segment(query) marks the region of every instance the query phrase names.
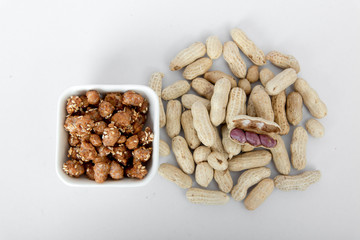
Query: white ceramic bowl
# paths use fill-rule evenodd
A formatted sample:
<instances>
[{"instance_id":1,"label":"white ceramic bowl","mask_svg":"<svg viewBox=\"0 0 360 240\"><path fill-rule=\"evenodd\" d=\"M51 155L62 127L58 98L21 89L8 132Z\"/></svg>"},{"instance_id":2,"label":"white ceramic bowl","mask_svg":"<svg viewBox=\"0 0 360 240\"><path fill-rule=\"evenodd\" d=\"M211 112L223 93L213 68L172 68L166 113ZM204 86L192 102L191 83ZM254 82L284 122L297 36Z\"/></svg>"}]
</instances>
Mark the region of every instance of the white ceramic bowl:
<instances>
[{"instance_id":1,"label":"white ceramic bowl","mask_svg":"<svg viewBox=\"0 0 360 240\"><path fill-rule=\"evenodd\" d=\"M152 89L146 86L140 85L85 85L81 86L74 86L67 89L61 94L58 101L57 132L56 161L56 172L60 179L66 184L71 186L80 187L134 187L143 186L150 182L157 172L159 159L159 104L158 97ZM148 126L153 130L154 136L152 156L147 165L148 174L146 175L144 179L138 180L140 179L125 178L121 180L111 180L111 178L101 184L95 182L90 180L84 176L77 178L73 178L65 174L62 169L63 164L67 159L67 152L69 148L68 139L68 134L63 127L66 115L65 107L67 98L73 95L84 95L88 90L97 90L102 94L110 92L124 92L128 90L133 90L139 93L149 101L149 108L148 117L145 125Z\"/></svg>"}]
</instances>

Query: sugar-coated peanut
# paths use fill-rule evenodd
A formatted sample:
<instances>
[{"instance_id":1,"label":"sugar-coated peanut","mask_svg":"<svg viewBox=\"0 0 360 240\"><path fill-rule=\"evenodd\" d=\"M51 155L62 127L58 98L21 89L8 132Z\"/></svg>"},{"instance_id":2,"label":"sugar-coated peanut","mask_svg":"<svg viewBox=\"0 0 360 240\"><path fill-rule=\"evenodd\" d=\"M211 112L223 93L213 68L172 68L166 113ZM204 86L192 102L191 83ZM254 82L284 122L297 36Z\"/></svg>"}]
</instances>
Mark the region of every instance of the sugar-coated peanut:
<instances>
[{"instance_id":1,"label":"sugar-coated peanut","mask_svg":"<svg viewBox=\"0 0 360 240\"><path fill-rule=\"evenodd\" d=\"M73 147L75 147L80 144L80 138L79 140L77 136L69 135L68 140L69 145Z\"/></svg>"},{"instance_id":2,"label":"sugar-coated peanut","mask_svg":"<svg viewBox=\"0 0 360 240\"><path fill-rule=\"evenodd\" d=\"M249 67L247 73L246 78L246 80L247 78L250 83L253 83L259 80L259 70L257 65L252 65L254 66Z\"/></svg>"},{"instance_id":3,"label":"sugar-coated peanut","mask_svg":"<svg viewBox=\"0 0 360 240\"><path fill-rule=\"evenodd\" d=\"M216 138L216 133L210 120L209 114L205 106L202 102L198 101L192 105L192 106L191 110L193 118L195 130L196 130L198 137L202 143L206 146L210 147L214 145Z\"/></svg>"},{"instance_id":4,"label":"sugar-coated peanut","mask_svg":"<svg viewBox=\"0 0 360 240\"><path fill-rule=\"evenodd\" d=\"M100 147L102 145L102 141L99 135L95 134L91 134L90 136L90 140L89 138L91 144L95 147Z\"/></svg>"},{"instance_id":5,"label":"sugar-coated peanut","mask_svg":"<svg viewBox=\"0 0 360 240\"><path fill-rule=\"evenodd\" d=\"M85 165L84 163L86 177L91 180L95 180L95 178L94 165L91 163L86 163Z\"/></svg>"},{"instance_id":6,"label":"sugar-coated peanut","mask_svg":"<svg viewBox=\"0 0 360 240\"><path fill-rule=\"evenodd\" d=\"M183 73L183 77L188 80L191 80L201 75L202 75L210 69L212 65L212 60L209 58L203 57L190 64L185 68Z\"/></svg>"},{"instance_id":7,"label":"sugar-coated peanut","mask_svg":"<svg viewBox=\"0 0 360 240\"><path fill-rule=\"evenodd\" d=\"M119 138L121 134L120 133L118 129L114 127L107 127L106 129L105 127L102 137L103 145L107 147L111 147L115 145ZM82 145L86 143L84 142L83 142Z\"/></svg>"},{"instance_id":8,"label":"sugar-coated peanut","mask_svg":"<svg viewBox=\"0 0 360 240\"><path fill-rule=\"evenodd\" d=\"M90 132L91 130L94 126L95 125L93 120L88 116L68 116L65 121L64 126L65 130L69 132L70 132L70 134L81 138L86 136L90 136Z\"/></svg>"},{"instance_id":9,"label":"sugar-coated peanut","mask_svg":"<svg viewBox=\"0 0 360 240\"><path fill-rule=\"evenodd\" d=\"M274 120L280 127L281 128L280 135L285 135L289 133L290 127L286 116L286 112L285 108L286 104L286 95L285 90L281 92L278 95L272 96L271 100L272 102L272 106L274 113Z\"/></svg>"},{"instance_id":10,"label":"sugar-coated peanut","mask_svg":"<svg viewBox=\"0 0 360 240\"><path fill-rule=\"evenodd\" d=\"M122 104L124 105L137 107L141 107L144 102L144 97L143 97L138 93L134 92L136 91L128 90L122 96Z\"/></svg>"},{"instance_id":11,"label":"sugar-coated peanut","mask_svg":"<svg viewBox=\"0 0 360 240\"><path fill-rule=\"evenodd\" d=\"M181 129L180 121L182 109L182 105L181 105L180 101L176 100L170 100L167 104L167 108L166 115L167 119L166 130L169 137L172 138L176 136L180 133Z\"/></svg>"},{"instance_id":12,"label":"sugar-coated peanut","mask_svg":"<svg viewBox=\"0 0 360 240\"><path fill-rule=\"evenodd\" d=\"M99 105L98 110L100 114L100 116L106 119L109 119L112 115L113 111L115 110L114 106L110 103L106 101L101 101Z\"/></svg>"},{"instance_id":13,"label":"sugar-coated peanut","mask_svg":"<svg viewBox=\"0 0 360 240\"><path fill-rule=\"evenodd\" d=\"M324 127L318 120L314 119L311 119L306 122L306 129L310 135L316 138L319 138L323 136L325 131Z\"/></svg>"},{"instance_id":14,"label":"sugar-coated peanut","mask_svg":"<svg viewBox=\"0 0 360 240\"><path fill-rule=\"evenodd\" d=\"M243 31L237 28L235 28L231 30L231 36L234 41L236 44L247 57L256 65L261 66L267 63L263 51L256 46L253 41L252 41L247 37Z\"/></svg>"},{"instance_id":15,"label":"sugar-coated peanut","mask_svg":"<svg viewBox=\"0 0 360 240\"><path fill-rule=\"evenodd\" d=\"M175 99L183 95L189 91L190 89L190 84L185 80L180 80L167 87L162 91L162 99L166 100L170 100Z\"/></svg>"},{"instance_id":16,"label":"sugar-coated peanut","mask_svg":"<svg viewBox=\"0 0 360 240\"><path fill-rule=\"evenodd\" d=\"M192 174L193 173L195 169L195 165L192 154L189 149L186 141L183 137L179 136L177 136L172 139L172 149L175 156L178 164L183 171L188 174Z\"/></svg>"},{"instance_id":17,"label":"sugar-coated peanut","mask_svg":"<svg viewBox=\"0 0 360 240\"><path fill-rule=\"evenodd\" d=\"M302 106L303 108L303 103L302 96L297 92L292 92L288 94L286 101L286 113L287 119L289 123L295 126L299 124L301 121L303 117Z\"/></svg>"},{"instance_id":18,"label":"sugar-coated peanut","mask_svg":"<svg viewBox=\"0 0 360 240\"><path fill-rule=\"evenodd\" d=\"M74 160L67 160L63 165L63 171L68 175L72 177L78 178L80 176L85 173L84 165L79 161L72 159Z\"/></svg>"},{"instance_id":19,"label":"sugar-coated peanut","mask_svg":"<svg viewBox=\"0 0 360 240\"><path fill-rule=\"evenodd\" d=\"M86 96L86 92L85 95L81 95L80 97L81 101L80 105L83 105L80 107L87 108L89 105L89 100L88 102L89 98ZM100 99L100 95L98 99L99 101ZM88 90L87 94L89 92ZM96 95L95 98L97 98Z\"/></svg>"},{"instance_id":20,"label":"sugar-coated peanut","mask_svg":"<svg viewBox=\"0 0 360 240\"><path fill-rule=\"evenodd\" d=\"M266 178L261 181L257 184L255 188L254 187L245 199L244 202L245 207L249 210L254 210L260 206L270 195L273 191L274 187L274 182L271 178Z\"/></svg>"},{"instance_id":21,"label":"sugar-coated peanut","mask_svg":"<svg viewBox=\"0 0 360 240\"><path fill-rule=\"evenodd\" d=\"M111 177L111 178L116 180L123 179L124 177L124 167L120 165L121 164L117 162L119 161L112 161L110 165L110 170L109 174Z\"/></svg>"},{"instance_id":22,"label":"sugar-coated peanut","mask_svg":"<svg viewBox=\"0 0 360 240\"><path fill-rule=\"evenodd\" d=\"M299 126L294 130L290 147L291 155L291 160L292 164L295 169L300 170L304 169L306 165L306 147L308 139L308 135L306 131L303 127Z\"/></svg>"},{"instance_id":23,"label":"sugar-coated peanut","mask_svg":"<svg viewBox=\"0 0 360 240\"><path fill-rule=\"evenodd\" d=\"M228 167L228 160L227 162L228 157L226 153L217 152L213 152L209 154L207 160L211 167L216 170L226 170Z\"/></svg>"},{"instance_id":24,"label":"sugar-coated peanut","mask_svg":"<svg viewBox=\"0 0 360 240\"><path fill-rule=\"evenodd\" d=\"M196 164L198 164L202 162L207 161L208 156L211 152L211 149L208 147L204 146L200 146L196 148L193 153L193 158Z\"/></svg>"},{"instance_id":25,"label":"sugar-coated peanut","mask_svg":"<svg viewBox=\"0 0 360 240\"><path fill-rule=\"evenodd\" d=\"M186 110L188 111L183 112L181 116L181 123L184 133L185 138L190 148L193 149L197 148L200 144L201 143L198 137L195 129L193 123L193 119L192 114L190 110Z\"/></svg>"},{"instance_id":26,"label":"sugar-coated peanut","mask_svg":"<svg viewBox=\"0 0 360 240\"><path fill-rule=\"evenodd\" d=\"M303 191L305 190L312 184L319 181L321 177L321 174L319 170L314 170L316 171L306 171L302 173L297 175L291 176L278 175L278 176L274 178L275 187L283 191L298 190Z\"/></svg>"},{"instance_id":27,"label":"sugar-coated peanut","mask_svg":"<svg viewBox=\"0 0 360 240\"><path fill-rule=\"evenodd\" d=\"M107 93L104 98L104 100L110 102L115 108L115 110L119 110L123 108L124 98L128 94L129 94L129 90L125 96L125 94L123 95L120 93ZM148 105L148 103L146 99L145 99L140 95L136 93L132 92L129 96L131 96L132 100L129 101L133 103L134 103L134 99L137 99L140 108L142 108L144 107L144 103ZM125 103L124 105L126 105Z\"/></svg>"},{"instance_id":28,"label":"sugar-coated peanut","mask_svg":"<svg viewBox=\"0 0 360 240\"><path fill-rule=\"evenodd\" d=\"M221 171L222 170L214 170L214 179L217 183L220 190L225 193L229 193L231 190L233 186L233 182L229 169Z\"/></svg>"},{"instance_id":29,"label":"sugar-coated peanut","mask_svg":"<svg viewBox=\"0 0 360 240\"><path fill-rule=\"evenodd\" d=\"M259 73L260 80L263 86L265 87L268 81L269 81L275 76L273 72L269 69L268 68L264 68L260 71L260 75Z\"/></svg>"},{"instance_id":30,"label":"sugar-coated peanut","mask_svg":"<svg viewBox=\"0 0 360 240\"><path fill-rule=\"evenodd\" d=\"M285 144L280 135L274 135L273 138L277 141L277 145L273 148L270 149L273 159L275 166L278 172L285 175L288 175L290 172L291 167L289 157Z\"/></svg>"},{"instance_id":31,"label":"sugar-coated peanut","mask_svg":"<svg viewBox=\"0 0 360 240\"><path fill-rule=\"evenodd\" d=\"M180 169L173 165L168 163L162 163L159 168L158 171L159 175L172 182L173 182L180 187L184 189L190 188L192 185L192 180L190 176L186 174Z\"/></svg>"},{"instance_id":32,"label":"sugar-coated peanut","mask_svg":"<svg viewBox=\"0 0 360 240\"><path fill-rule=\"evenodd\" d=\"M297 75L295 70L291 68L288 68L279 73L266 83L265 89L267 93L271 96L276 95L283 91L297 80Z\"/></svg>"},{"instance_id":33,"label":"sugar-coated peanut","mask_svg":"<svg viewBox=\"0 0 360 240\"><path fill-rule=\"evenodd\" d=\"M139 143L139 137L138 135L134 135L128 138L127 139L125 143L126 148L128 148L130 150L136 149L138 147ZM145 138L144 136L144 139L146 142ZM142 133L144 133L143 131Z\"/></svg>"},{"instance_id":34,"label":"sugar-coated peanut","mask_svg":"<svg viewBox=\"0 0 360 240\"><path fill-rule=\"evenodd\" d=\"M204 78L210 82L214 84L219 80L223 78L225 78L229 80L231 84L231 87L236 87L237 85L235 78L230 75L227 74L220 71L209 71L204 74Z\"/></svg>"},{"instance_id":35,"label":"sugar-coated peanut","mask_svg":"<svg viewBox=\"0 0 360 240\"><path fill-rule=\"evenodd\" d=\"M123 131L130 126L133 119L132 118L132 111L128 108L126 108L126 110L118 112L111 117L111 122L113 122L115 126Z\"/></svg>"},{"instance_id":36,"label":"sugar-coated peanut","mask_svg":"<svg viewBox=\"0 0 360 240\"><path fill-rule=\"evenodd\" d=\"M227 105L226 114L226 123L229 124L229 123L234 116L241 115L245 115L246 113L246 94L244 90L238 87L236 87L231 89L229 96L229 100Z\"/></svg>"},{"instance_id":37,"label":"sugar-coated peanut","mask_svg":"<svg viewBox=\"0 0 360 240\"><path fill-rule=\"evenodd\" d=\"M160 156L168 156L170 153L170 148L168 144L164 141L160 139L159 142L159 152Z\"/></svg>"},{"instance_id":38,"label":"sugar-coated peanut","mask_svg":"<svg viewBox=\"0 0 360 240\"><path fill-rule=\"evenodd\" d=\"M266 56L266 60L268 60L273 64L278 67L285 69L286 68L293 68L296 72L297 74L300 70L300 66L298 62L294 56L281 53L277 51L270 51Z\"/></svg>"},{"instance_id":39,"label":"sugar-coated peanut","mask_svg":"<svg viewBox=\"0 0 360 240\"><path fill-rule=\"evenodd\" d=\"M261 85L257 85L252 91L250 98L251 98L256 112L257 117L260 117L270 121L274 121L274 114L271 103L271 100L269 96Z\"/></svg>"},{"instance_id":40,"label":"sugar-coated peanut","mask_svg":"<svg viewBox=\"0 0 360 240\"><path fill-rule=\"evenodd\" d=\"M249 95L251 92L251 85L249 81L249 79L248 81L245 77L244 79L240 79L238 83L238 87L239 87L245 91L246 95Z\"/></svg>"},{"instance_id":41,"label":"sugar-coated peanut","mask_svg":"<svg viewBox=\"0 0 360 240\"><path fill-rule=\"evenodd\" d=\"M206 42L207 54L209 57L210 58L214 60L217 59L221 56L223 48L222 44L220 40L217 36L211 36L207 38Z\"/></svg>"},{"instance_id":42,"label":"sugar-coated peanut","mask_svg":"<svg viewBox=\"0 0 360 240\"><path fill-rule=\"evenodd\" d=\"M96 122L94 125L93 130L95 133L95 134L102 135L104 131L104 130L107 126L107 124L103 121L98 121L100 122Z\"/></svg>"},{"instance_id":43,"label":"sugar-coated peanut","mask_svg":"<svg viewBox=\"0 0 360 240\"><path fill-rule=\"evenodd\" d=\"M231 71L236 77L241 78L245 78L247 70L246 64L242 57L241 57L239 49L233 41L227 41L229 42L225 42L223 50L223 57L224 59L227 63Z\"/></svg>"},{"instance_id":44,"label":"sugar-coated peanut","mask_svg":"<svg viewBox=\"0 0 360 240\"><path fill-rule=\"evenodd\" d=\"M231 84L229 80L225 78L223 78L216 82L215 85L214 89L214 93L211 99L210 119L213 125L216 126L220 125L225 119L226 111L226 107L228 102L229 94L231 88Z\"/></svg>"},{"instance_id":45,"label":"sugar-coated peanut","mask_svg":"<svg viewBox=\"0 0 360 240\"><path fill-rule=\"evenodd\" d=\"M139 162L134 162L133 166L130 168L126 168L125 171L127 177L132 178L142 179L146 176L148 172L145 166L142 165L141 162L137 161Z\"/></svg>"},{"instance_id":46,"label":"sugar-coated peanut","mask_svg":"<svg viewBox=\"0 0 360 240\"><path fill-rule=\"evenodd\" d=\"M229 167L228 167L230 171L242 171L248 169L266 166L270 163L272 156L270 152L266 150L256 150L258 151L246 152L248 153L243 153L235 157L228 161L229 165Z\"/></svg>"},{"instance_id":47,"label":"sugar-coated peanut","mask_svg":"<svg viewBox=\"0 0 360 240\"><path fill-rule=\"evenodd\" d=\"M260 168L256 168L248 170L242 173L238 179L237 183L233 188L231 192L231 195L235 201L240 201L244 199L246 197L248 188L249 188L259 182L263 179L270 177L271 173L271 169L264 167L258 167Z\"/></svg>"},{"instance_id":48,"label":"sugar-coated peanut","mask_svg":"<svg viewBox=\"0 0 360 240\"><path fill-rule=\"evenodd\" d=\"M147 145L154 141L154 135L153 131L148 127L145 127L144 131L140 131L137 136L138 136L139 140L139 144L142 145ZM119 141L118 142L119 144Z\"/></svg>"},{"instance_id":49,"label":"sugar-coated peanut","mask_svg":"<svg viewBox=\"0 0 360 240\"><path fill-rule=\"evenodd\" d=\"M99 92L95 90L89 90L91 91L87 91L86 96L89 104L93 105L97 105L99 103L101 98Z\"/></svg>"},{"instance_id":50,"label":"sugar-coated peanut","mask_svg":"<svg viewBox=\"0 0 360 240\"><path fill-rule=\"evenodd\" d=\"M295 83L294 85L294 89L301 94L302 97L305 105L308 109L313 117L318 118L322 118L326 116L327 114L327 108L325 104L319 97L316 91L312 88L309 85L304 79L300 78L298 78Z\"/></svg>"},{"instance_id":51,"label":"sugar-coated peanut","mask_svg":"<svg viewBox=\"0 0 360 240\"><path fill-rule=\"evenodd\" d=\"M220 191L216 191L208 190L197 188L191 188L186 192L186 196L189 201L196 204L215 205L220 205L225 204L230 200L229 196L225 193Z\"/></svg>"},{"instance_id":52,"label":"sugar-coated peanut","mask_svg":"<svg viewBox=\"0 0 360 240\"><path fill-rule=\"evenodd\" d=\"M179 70L184 67L193 62L197 59L205 55L206 53L206 47L203 43L199 42L195 42L195 43L191 45L187 48L179 52L174 59L170 62L170 66L169 67L171 71L174 71Z\"/></svg>"},{"instance_id":53,"label":"sugar-coated peanut","mask_svg":"<svg viewBox=\"0 0 360 240\"><path fill-rule=\"evenodd\" d=\"M110 164L108 163L102 162L98 162L100 163L96 163L93 168L94 170L94 178L95 182L100 183L102 183L106 181L110 172Z\"/></svg>"},{"instance_id":54,"label":"sugar-coated peanut","mask_svg":"<svg viewBox=\"0 0 360 240\"><path fill-rule=\"evenodd\" d=\"M197 183L201 186L206 188L212 180L213 179L214 171L212 167L207 163L209 162L202 162L198 164L197 164L195 172L195 179Z\"/></svg>"},{"instance_id":55,"label":"sugar-coated peanut","mask_svg":"<svg viewBox=\"0 0 360 240\"><path fill-rule=\"evenodd\" d=\"M181 98L182 105L186 108L189 109L191 109L193 103L195 103L197 101L201 101L209 111L210 109L210 105L211 107L210 100L203 98L193 94L184 94Z\"/></svg>"},{"instance_id":56,"label":"sugar-coated peanut","mask_svg":"<svg viewBox=\"0 0 360 240\"><path fill-rule=\"evenodd\" d=\"M151 156L151 152L152 148L146 148L143 146L142 146L138 148L133 151L132 154L134 159L139 160L143 162L145 162L149 160Z\"/></svg>"},{"instance_id":57,"label":"sugar-coated peanut","mask_svg":"<svg viewBox=\"0 0 360 240\"><path fill-rule=\"evenodd\" d=\"M242 146L238 143L235 142L230 139L229 134L229 130L226 125L224 125L221 130L222 130L222 144L225 150L229 155L229 159L232 159L232 157L237 155L241 152Z\"/></svg>"},{"instance_id":58,"label":"sugar-coated peanut","mask_svg":"<svg viewBox=\"0 0 360 240\"><path fill-rule=\"evenodd\" d=\"M83 103L82 99L78 96L71 96L71 97L67 99L66 110L69 115L74 114L72 113L78 112L82 108L84 103Z\"/></svg>"},{"instance_id":59,"label":"sugar-coated peanut","mask_svg":"<svg viewBox=\"0 0 360 240\"><path fill-rule=\"evenodd\" d=\"M93 108L91 108L86 110L84 116L86 116L91 117L89 118L95 122L97 122L103 120L98 110L99 109ZM107 96L111 95L109 94L105 95ZM115 93L111 93L114 94L115 96ZM83 96L80 97L84 98ZM83 108L85 108L84 105Z\"/></svg>"}]
</instances>

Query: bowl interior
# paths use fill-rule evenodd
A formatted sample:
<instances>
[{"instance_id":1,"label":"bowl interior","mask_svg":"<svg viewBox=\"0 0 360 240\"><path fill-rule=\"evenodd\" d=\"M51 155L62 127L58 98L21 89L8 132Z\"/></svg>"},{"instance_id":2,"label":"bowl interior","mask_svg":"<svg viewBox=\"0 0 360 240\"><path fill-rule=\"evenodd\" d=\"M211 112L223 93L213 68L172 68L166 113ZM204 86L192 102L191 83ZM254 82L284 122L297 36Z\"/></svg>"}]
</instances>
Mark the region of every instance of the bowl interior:
<instances>
[{"instance_id":1,"label":"bowl interior","mask_svg":"<svg viewBox=\"0 0 360 240\"><path fill-rule=\"evenodd\" d=\"M57 174L62 181L66 184L73 186L102 187L106 186L123 187L129 187L142 186L148 183L153 178L157 171L159 158L159 106L158 97L152 89L146 86L140 85L86 85L82 86L75 86L65 90L60 97L58 102L57 131L56 162L56 168ZM65 174L62 169L63 164L67 159L67 152L69 148L68 139L68 134L63 127L66 115L66 110L65 110L67 98L73 95L84 95L89 90L96 90L100 92L100 94L105 94L111 92L124 92L128 90L133 90L145 97L149 102L149 109L147 121L145 126L149 126L153 130L154 136L152 156L150 160L148 161L146 167L149 173L141 180L138 179L126 178L119 180L113 180L110 178L102 184L97 183L88 179L84 175L78 178L73 178Z\"/></svg>"}]
</instances>

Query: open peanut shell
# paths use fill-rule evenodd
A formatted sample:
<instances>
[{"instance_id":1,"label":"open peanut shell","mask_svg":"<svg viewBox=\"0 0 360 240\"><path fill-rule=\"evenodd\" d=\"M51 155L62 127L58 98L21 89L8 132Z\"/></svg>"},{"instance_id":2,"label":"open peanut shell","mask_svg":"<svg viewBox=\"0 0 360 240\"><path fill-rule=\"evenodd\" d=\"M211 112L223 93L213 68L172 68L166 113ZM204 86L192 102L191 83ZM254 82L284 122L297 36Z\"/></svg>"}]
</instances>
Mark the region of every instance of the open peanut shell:
<instances>
[{"instance_id":1,"label":"open peanut shell","mask_svg":"<svg viewBox=\"0 0 360 240\"><path fill-rule=\"evenodd\" d=\"M229 131L229 138L233 141L242 145L250 145L254 147L272 148L276 146L277 142L273 137L274 134L279 134L281 130L280 126L277 123L257 117L253 117L245 115L236 115L233 119L229 121L228 127Z\"/></svg>"}]
</instances>

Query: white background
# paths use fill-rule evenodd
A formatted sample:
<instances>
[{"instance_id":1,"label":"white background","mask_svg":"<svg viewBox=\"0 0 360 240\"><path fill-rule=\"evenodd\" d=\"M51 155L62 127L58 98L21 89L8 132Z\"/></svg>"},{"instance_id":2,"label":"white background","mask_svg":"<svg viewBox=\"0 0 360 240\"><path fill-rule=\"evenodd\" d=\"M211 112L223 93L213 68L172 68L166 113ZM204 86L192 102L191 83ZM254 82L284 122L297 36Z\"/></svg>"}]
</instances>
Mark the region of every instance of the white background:
<instances>
[{"instance_id":1,"label":"white background","mask_svg":"<svg viewBox=\"0 0 360 240\"><path fill-rule=\"evenodd\" d=\"M0 239L220 239L359 239L360 209L359 99L360 1L130 1L0 1L0 60L1 102L0 231ZM56 101L61 92L68 87L81 84L116 84L131 83L146 84L153 70L165 72L164 86L182 78L181 72L169 72L168 64L178 51L196 41L204 41L210 34L218 35L223 42L230 39L229 30L238 26L266 52L277 50L295 55L301 65L300 77L304 77L328 105L328 116L321 120L327 130L322 140L309 137L307 157L308 161L307 169L321 169L323 179L304 192L283 192L276 190L262 206L253 212L247 211L242 204L231 199L227 205L219 206L193 205L186 200L185 191L157 175L146 187L128 189L110 188L72 188L63 184L55 175ZM222 59L215 62L212 69L228 70ZM170 155L159 162L176 162ZM310 118L304 107L304 121ZM163 131L162 138L169 140ZM216 189L216 184L212 183L211 188Z\"/></svg>"}]
</instances>

